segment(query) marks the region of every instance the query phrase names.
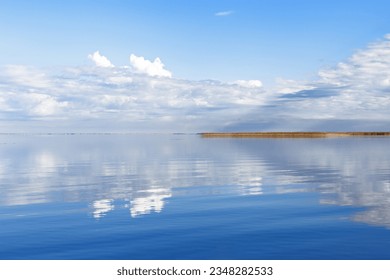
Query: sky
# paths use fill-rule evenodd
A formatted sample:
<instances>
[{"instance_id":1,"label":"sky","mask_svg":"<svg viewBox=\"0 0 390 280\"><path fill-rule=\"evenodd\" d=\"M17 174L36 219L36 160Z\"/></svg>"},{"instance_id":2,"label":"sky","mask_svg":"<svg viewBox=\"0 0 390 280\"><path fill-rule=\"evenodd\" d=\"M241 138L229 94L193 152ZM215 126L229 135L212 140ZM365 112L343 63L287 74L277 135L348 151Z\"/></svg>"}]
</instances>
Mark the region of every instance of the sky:
<instances>
[{"instance_id":1,"label":"sky","mask_svg":"<svg viewBox=\"0 0 390 280\"><path fill-rule=\"evenodd\" d=\"M183 132L238 130L388 130L390 110L390 19L390 2L383 0L358 1L260 0L191 0L187 1L173 0L94 0L44 1L0 0L0 131L7 132L39 131L134 132L142 131Z\"/></svg>"}]
</instances>

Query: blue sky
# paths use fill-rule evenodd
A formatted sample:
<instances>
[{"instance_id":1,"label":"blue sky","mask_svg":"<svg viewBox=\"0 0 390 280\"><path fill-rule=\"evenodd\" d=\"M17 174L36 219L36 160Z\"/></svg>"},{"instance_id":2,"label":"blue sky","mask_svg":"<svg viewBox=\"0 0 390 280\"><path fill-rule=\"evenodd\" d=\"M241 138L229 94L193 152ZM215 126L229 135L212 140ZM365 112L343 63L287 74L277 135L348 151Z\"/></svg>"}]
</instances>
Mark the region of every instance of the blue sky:
<instances>
[{"instance_id":1,"label":"blue sky","mask_svg":"<svg viewBox=\"0 0 390 280\"><path fill-rule=\"evenodd\" d=\"M276 77L300 79L310 77L321 67L334 64L350 55L357 49L381 37L389 31L390 19L387 12L390 8L389 1L312 1L302 0L294 1L280 0L192 1L132 0L96 1L27 1L14 0L1 2L0 17L0 32L2 36L0 64L53 65L76 65L85 63L86 55L98 49L116 64L123 64L131 52L151 59L159 56L177 77L189 79L216 79L226 81L237 79L259 79L271 85ZM228 16L214 16L217 12L232 11Z\"/></svg>"},{"instance_id":2,"label":"blue sky","mask_svg":"<svg viewBox=\"0 0 390 280\"><path fill-rule=\"evenodd\" d=\"M302 101L302 94L291 103L279 94L291 94L293 89L297 91L318 89L323 92L324 77L319 74L325 71L341 71L338 63L347 63L350 67L354 56L365 50L369 52L373 44L387 49L385 34L390 33L390 1L380 0L362 1L256 0L204 1L120 0L36 1L6 0L0 2L0 79L0 97L3 120L38 121L54 121L66 120L73 124L80 122L67 116L74 108L83 111L77 102L85 102L83 106L96 104L86 97L82 90L78 93L72 88L67 95L52 87L61 85L61 79L85 85L87 77L96 89L96 94L105 94L106 88L98 86L104 83L107 87L107 81L121 81L121 85L109 85L117 91L110 99L121 100L105 108L101 103L98 111L108 120L119 117L125 119L119 111L131 110L131 115L142 111L143 121L158 116L165 120L174 119L180 115L198 120L211 112L218 115L217 121L225 115L234 115L234 121L245 119L245 115L238 117L238 111L249 111L259 107L259 112L267 111L267 115L275 116L295 102L308 102L313 95L318 102L318 94L308 94L306 99ZM335 93L323 97L325 103L332 101L342 91L333 82L325 87ZM96 60L103 57L113 66L110 73L101 70ZM163 95L165 88L169 102L159 104L157 90ZM170 76L149 75L164 68ZM357 87L361 80L351 80L347 85ZM165 84L160 87L151 88L149 82ZM149 95L141 97L135 89L141 89ZM44 106L35 99L44 100L53 105ZM347 117L335 114L330 116L333 120ZM253 82L261 80L262 87L255 87ZM371 72L366 74L372 79L377 79ZM358 107L349 109L352 116ZM222 96L224 92L233 92L227 97ZM249 106L244 110L240 107L243 103ZM388 60L379 52L379 59ZM311 118L302 112L299 117ZM84 114L83 119L94 120ZM134 105L134 99L143 101ZM112 116L114 106L118 113ZM96 110L89 114L97 117ZM35 104L41 104L41 108L34 108ZM279 110L270 112L272 106ZM365 63L360 59L354 64ZM99 56L92 57L97 50ZM42 112L36 116L31 112ZM128 60L133 54L133 62ZM234 111L224 111L227 107ZM366 117L373 119L372 113ZM127 79L128 85L122 84ZM221 105L216 98L221 98Z\"/></svg>"}]
</instances>

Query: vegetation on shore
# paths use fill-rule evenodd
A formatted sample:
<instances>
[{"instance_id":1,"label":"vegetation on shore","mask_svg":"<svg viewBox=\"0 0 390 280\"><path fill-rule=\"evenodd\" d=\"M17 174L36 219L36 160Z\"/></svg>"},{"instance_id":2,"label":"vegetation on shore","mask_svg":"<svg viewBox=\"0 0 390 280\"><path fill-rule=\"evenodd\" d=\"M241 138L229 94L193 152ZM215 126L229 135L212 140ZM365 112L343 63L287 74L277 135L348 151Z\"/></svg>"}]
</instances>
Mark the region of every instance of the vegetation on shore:
<instances>
[{"instance_id":1,"label":"vegetation on shore","mask_svg":"<svg viewBox=\"0 0 390 280\"><path fill-rule=\"evenodd\" d=\"M390 132L205 132L199 134L205 138L265 138L326 138L335 137L370 136L390 136Z\"/></svg>"}]
</instances>

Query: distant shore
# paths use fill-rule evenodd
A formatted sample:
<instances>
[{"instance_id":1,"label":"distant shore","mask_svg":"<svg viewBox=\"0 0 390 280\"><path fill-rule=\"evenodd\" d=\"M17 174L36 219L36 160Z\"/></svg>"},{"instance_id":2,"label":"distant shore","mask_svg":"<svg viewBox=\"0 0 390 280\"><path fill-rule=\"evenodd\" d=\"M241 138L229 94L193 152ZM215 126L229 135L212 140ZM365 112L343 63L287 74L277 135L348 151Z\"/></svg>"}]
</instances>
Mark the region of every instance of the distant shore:
<instances>
[{"instance_id":1,"label":"distant shore","mask_svg":"<svg viewBox=\"0 0 390 280\"><path fill-rule=\"evenodd\" d=\"M343 137L352 137L375 136L390 136L390 132L205 132L199 134L204 138L320 138Z\"/></svg>"}]
</instances>

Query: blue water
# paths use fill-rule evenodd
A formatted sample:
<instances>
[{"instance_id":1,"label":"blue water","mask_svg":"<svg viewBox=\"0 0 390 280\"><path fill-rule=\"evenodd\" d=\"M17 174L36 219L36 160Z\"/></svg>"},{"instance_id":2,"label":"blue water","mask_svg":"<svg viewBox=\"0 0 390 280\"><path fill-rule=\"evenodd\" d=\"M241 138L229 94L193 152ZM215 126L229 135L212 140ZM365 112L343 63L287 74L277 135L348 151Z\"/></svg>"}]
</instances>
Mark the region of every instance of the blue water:
<instances>
[{"instance_id":1,"label":"blue water","mask_svg":"<svg viewBox=\"0 0 390 280\"><path fill-rule=\"evenodd\" d=\"M204 139L196 135L150 135L146 134L110 135L0 135L0 259L390 259L390 138L272 139Z\"/></svg>"}]
</instances>

